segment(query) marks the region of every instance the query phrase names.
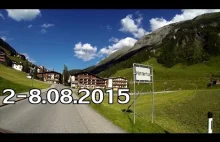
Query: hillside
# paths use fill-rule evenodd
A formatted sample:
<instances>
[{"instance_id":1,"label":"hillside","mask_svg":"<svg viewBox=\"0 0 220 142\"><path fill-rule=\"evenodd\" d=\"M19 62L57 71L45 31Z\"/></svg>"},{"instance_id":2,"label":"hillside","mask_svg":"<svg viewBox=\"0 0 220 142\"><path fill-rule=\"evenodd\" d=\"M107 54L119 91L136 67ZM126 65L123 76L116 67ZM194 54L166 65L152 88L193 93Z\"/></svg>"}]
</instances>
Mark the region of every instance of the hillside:
<instances>
[{"instance_id":1,"label":"hillside","mask_svg":"<svg viewBox=\"0 0 220 142\"><path fill-rule=\"evenodd\" d=\"M28 65L31 67L35 67L36 65L28 61L25 56L17 52L11 45L0 38L0 50L2 50L6 53L7 59L7 63L6 65L10 66L12 65L12 61L16 61L17 63L21 63L23 66ZM28 70L25 71L28 72Z\"/></svg>"},{"instance_id":2,"label":"hillside","mask_svg":"<svg viewBox=\"0 0 220 142\"><path fill-rule=\"evenodd\" d=\"M103 77L108 77L114 74L119 70L124 69L131 67L134 62L140 63L146 61L150 58L155 57L156 61L166 67L170 68L180 63L188 66L199 63L205 62L218 55L220 55L220 12L216 13L212 13L200 15L193 19L172 24L162 27L149 34L145 36L135 43L135 44L132 48L128 48L122 49L110 55L96 66L92 66L84 70L92 73L97 74Z\"/></svg>"},{"instance_id":3,"label":"hillside","mask_svg":"<svg viewBox=\"0 0 220 142\"><path fill-rule=\"evenodd\" d=\"M188 66L182 64L178 64L170 68L163 66L156 61L156 58L152 58L146 61L141 63L141 64L152 65L154 68L154 81L155 91L162 91L183 90L205 89L206 89L208 84L211 80L213 78L220 76L220 56L216 56L218 57L212 57L209 61L201 63ZM132 85L133 77L133 68L129 68L125 69L119 70L114 74L112 76L116 77L121 76L126 77L130 82L130 89L133 90L133 83ZM151 86L147 85L144 89L143 91L147 91L151 90ZM140 84L136 86L140 91L143 86L143 84ZM220 88L220 85L219 87L212 87L216 88Z\"/></svg>"},{"instance_id":4,"label":"hillside","mask_svg":"<svg viewBox=\"0 0 220 142\"><path fill-rule=\"evenodd\" d=\"M6 53L10 54L10 56L17 55L18 54L17 51L6 42L0 38L0 47L1 47L7 51Z\"/></svg>"},{"instance_id":5,"label":"hillside","mask_svg":"<svg viewBox=\"0 0 220 142\"><path fill-rule=\"evenodd\" d=\"M48 88L50 85L46 83L36 80L27 79L26 77L26 73L15 70L9 67L3 66L5 65L0 64L0 97L3 90L3 89L10 88L14 89L17 93L29 91L32 88L39 88L39 89ZM33 83L33 87L32 87L32 83Z\"/></svg>"},{"instance_id":6,"label":"hillside","mask_svg":"<svg viewBox=\"0 0 220 142\"><path fill-rule=\"evenodd\" d=\"M81 71L81 69L73 69L68 71L70 75L72 75L76 73Z\"/></svg>"}]
</instances>

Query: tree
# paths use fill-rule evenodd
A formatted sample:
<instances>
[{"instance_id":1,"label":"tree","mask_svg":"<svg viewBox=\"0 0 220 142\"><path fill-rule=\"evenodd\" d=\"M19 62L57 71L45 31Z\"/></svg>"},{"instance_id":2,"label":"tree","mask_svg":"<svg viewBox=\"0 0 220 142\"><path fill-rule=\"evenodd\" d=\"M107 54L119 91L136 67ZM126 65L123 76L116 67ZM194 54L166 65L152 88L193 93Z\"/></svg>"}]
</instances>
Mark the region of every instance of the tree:
<instances>
[{"instance_id":1,"label":"tree","mask_svg":"<svg viewBox=\"0 0 220 142\"><path fill-rule=\"evenodd\" d=\"M61 74L59 78L60 84L63 84L63 75Z\"/></svg>"},{"instance_id":2,"label":"tree","mask_svg":"<svg viewBox=\"0 0 220 142\"><path fill-rule=\"evenodd\" d=\"M62 75L63 79L63 83L64 85L68 84L69 75L67 66L65 65L64 64L63 74Z\"/></svg>"},{"instance_id":3,"label":"tree","mask_svg":"<svg viewBox=\"0 0 220 142\"><path fill-rule=\"evenodd\" d=\"M6 59L5 64L6 66L11 67L12 67L12 62L6 55L5 57L5 61Z\"/></svg>"},{"instance_id":4,"label":"tree","mask_svg":"<svg viewBox=\"0 0 220 142\"><path fill-rule=\"evenodd\" d=\"M26 59L23 63L23 72L24 72L28 73L29 71L29 65L27 60Z\"/></svg>"},{"instance_id":5,"label":"tree","mask_svg":"<svg viewBox=\"0 0 220 142\"><path fill-rule=\"evenodd\" d=\"M36 79L37 77L37 67L36 66L34 67L33 78Z\"/></svg>"}]
</instances>

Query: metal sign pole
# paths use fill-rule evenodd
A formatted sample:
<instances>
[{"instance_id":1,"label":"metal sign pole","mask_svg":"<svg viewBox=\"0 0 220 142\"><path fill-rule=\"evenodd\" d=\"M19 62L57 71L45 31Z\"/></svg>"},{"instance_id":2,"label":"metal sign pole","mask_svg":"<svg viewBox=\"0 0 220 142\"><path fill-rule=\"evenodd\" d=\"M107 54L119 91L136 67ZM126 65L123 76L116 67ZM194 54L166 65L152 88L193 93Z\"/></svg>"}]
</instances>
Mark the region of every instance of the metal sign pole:
<instances>
[{"instance_id":1,"label":"metal sign pole","mask_svg":"<svg viewBox=\"0 0 220 142\"><path fill-rule=\"evenodd\" d=\"M153 73L153 67L151 67L152 71L152 124L154 121L154 86Z\"/></svg>"},{"instance_id":2,"label":"metal sign pole","mask_svg":"<svg viewBox=\"0 0 220 142\"><path fill-rule=\"evenodd\" d=\"M135 84L136 84L135 77L136 73L135 72L135 64L133 64L133 70L134 82L133 80L134 86L134 95L133 93L134 99L134 117L133 115L134 119L133 117L134 121L133 119L134 122L133 122L135 125L135 119L136 111L135 108L136 110L135 105L136 105L135 101L136 99L135 98L136 94L135 90L136 92L135 87L136 87Z\"/></svg>"},{"instance_id":3,"label":"metal sign pole","mask_svg":"<svg viewBox=\"0 0 220 142\"><path fill-rule=\"evenodd\" d=\"M134 82L133 80L134 84L134 100L133 102L134 106L133 104L134 110L134 123L135 125L136 109L136 83L150 83L152 84L152 124L154 121L154 86L153 71L153 67L148 65L144 65L133 63L133 74ZM145 76L146 76L146 74L143 70L147 69L146 68L148 68L147 70L149 71L149 69L151 73L148 75L147 76L152 77L151 78L151 80L150 80L146 78L141 79L143 78L139 78ZM137 66L138 68L138 69L136 68ZM136 73L137 71L138 73L138 74ZM142 69L140 69L141 67ZM144 67L145 69L143 69ZM137 78L137 82L136 81Z\"/></svg>"}]
</instances>

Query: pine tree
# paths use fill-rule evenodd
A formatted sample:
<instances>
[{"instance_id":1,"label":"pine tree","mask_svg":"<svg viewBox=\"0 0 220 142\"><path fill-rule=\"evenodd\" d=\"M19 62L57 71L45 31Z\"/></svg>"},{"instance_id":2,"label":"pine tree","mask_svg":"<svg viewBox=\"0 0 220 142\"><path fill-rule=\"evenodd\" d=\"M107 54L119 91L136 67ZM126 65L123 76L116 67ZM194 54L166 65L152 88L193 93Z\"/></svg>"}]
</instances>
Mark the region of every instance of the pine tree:
<instances>
[{"instance_id":1,"label":"pine tree","mask_svg":"<svg viewBox=\"0 0 220 142\"><path fill-rule=\"evenodd\" d=\"M28 73L29 71L29 65L27 60L26 59L23 63L23 72L24 72Z\"/></svg>"},{"instance_id":2,"label":"pine tree","mask_svg":"<svg viewBox=\"0 0 220 142\"><path fill-rule=\"evenodd\" d=\"M33 78L36 79L37 77L37 67L35 66L33 74Z\"/></svg>"},{"instance_id":3,"label":"pine tree","mask_svg":"<svg viewBox=\"0 0 220 142\"><path fill-rule=\"evenodd\" d=\"M62 76L63 78L63 82L65 86L68 82L69 77L68 70L67 66L65 65L64 64L64 68Z\"/></svg>"}]
</instances>

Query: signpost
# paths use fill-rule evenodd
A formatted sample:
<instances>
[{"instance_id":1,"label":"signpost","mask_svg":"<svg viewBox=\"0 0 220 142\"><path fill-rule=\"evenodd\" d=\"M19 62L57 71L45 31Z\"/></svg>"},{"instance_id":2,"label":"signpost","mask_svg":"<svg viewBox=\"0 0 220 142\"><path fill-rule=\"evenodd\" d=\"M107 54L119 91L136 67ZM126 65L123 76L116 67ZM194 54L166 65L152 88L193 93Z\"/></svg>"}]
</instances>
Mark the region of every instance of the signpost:
<instances>
[{"instance_id":1,"label":"signpost","mask_svg":"<svg viewBox=\"0 0 220 142\"><path fill-rule=\"evenodd\" d=\"M136 108L136 83L144 83L146 84L151 83L152 85L152 122L153 124L154 114L154 90L153 73L153 67L148 65L139 64L135 63L133 63L133 67L134 83L134 124L135 124Z\"/></svg>"}]
</instances>

